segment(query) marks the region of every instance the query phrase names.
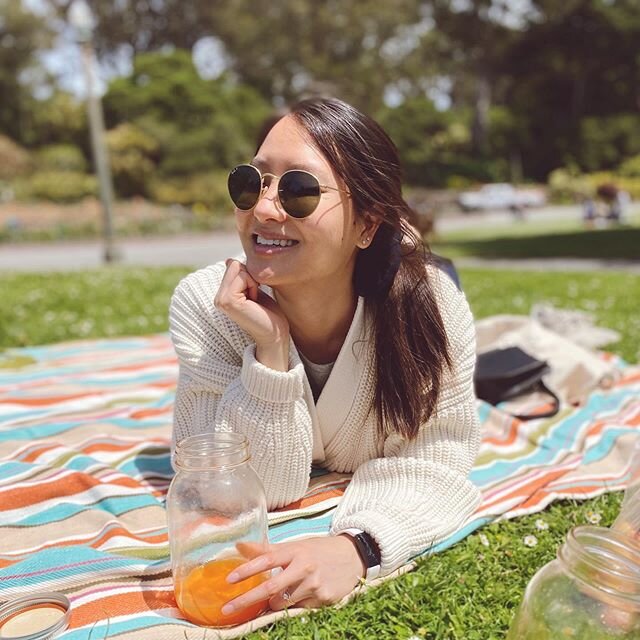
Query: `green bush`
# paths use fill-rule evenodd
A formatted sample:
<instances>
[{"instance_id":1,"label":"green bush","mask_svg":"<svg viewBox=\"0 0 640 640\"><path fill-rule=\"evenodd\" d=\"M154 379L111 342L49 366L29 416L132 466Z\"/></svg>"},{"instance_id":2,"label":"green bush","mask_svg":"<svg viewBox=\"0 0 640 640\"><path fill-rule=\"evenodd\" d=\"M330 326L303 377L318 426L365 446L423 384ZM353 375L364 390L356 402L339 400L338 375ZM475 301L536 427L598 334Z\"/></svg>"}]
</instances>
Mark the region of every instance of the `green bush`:
<instances>
[{"instance_id":1,"label":"green bush","mask_svg":"<svg viewBox=\"0 0 640 640\"><path fill-rule=\"evenodd\" d=\"M147 196L149 192L149 182L155 170L160 147L160 143L151 135L140 128L130 123L124 123L107 132L106 136L115 190L120 197L129 197L137 195Z\"/></svg>"},{"instance_id":2,"label":"green bush","mask_svg":"<svg viewBox=\"0 0 640 640\"><path fill-rule=\"evenodd\" d=\"M223 215L233 209L229 199L226 183L227 177L227 172L207 172L185 177L173 177L164 179L158 178L151 183L151 195L156 202L168 205L177 204L193 208L196 215L212 213L216 215Z\"/></svg>"},{"instance_id":3,"label":"green bush","mask_svg":"<svg viewBox=\"0 0 640 640\"><path fill-rule=\"evenodd\" d=\"M594 197L599 186L605 184L613 184L625 191L634 199L640 199L640 177L629 177L611 172L596 172L584 174L579 174L575 168L560 168L555 170L549 175L548 182L551 200L555 202L561 202L565 203L579 201L586 197Z\"/></svg>"},{"instance_id":4,"label":"green bush","mask_svg":"<svg viewBox=\"0 0 640 640\"><path fill-rule=\"evenodd\" d=\"M6 136L0 134L0 180L12 180L29 172L32 166L32 161L29 152Z\"/></svg>"},{"instance_id":5,"label":"green bush","mask_svg":"<svg viewBox=\"0 0 640 640\"><path fill-rule=\"evenodd\" d=\"M629 158L620 164L617 172L621 177L628 178L640 178L640 154L634 156Z\"/></svg>"},{"instance_id":6,"label":"green bush","mask_svg":"<svg viewBox=\"0 0 640 640\"><path fill-rule=\"evenodd\" d=\"M87 124L87 118L86 107L83 101L72 95L56 89L50 97L44 100L32 100L24 107L22 124L24 128L23 135L25 144L31 147L40 147L44 145L63 144L71 144L82 148L89 154L89 132Z\"/></svg>"},{"instance_id":7,"label":"green bush","mask_svg":"<svg viewBox=\"0 0 640 640\"><path fill-rule=\"evenodd\" d=\"M446 187L452 176L456 177L453 184L501 181L507 179L509 170L508 161L502 157L499 149L492 154L480 155L472 151L471 115L468 110L439 111L429 99L423 96L409 99L395 108L383 108L377 115L378 120L398 147L407 183L415 186L434 187ZM496 131L500 130L496 123Z\"/></svg>"},{"instance_id":8,"label":"green bush","mask_svg":"<svg viewBox=\"0 0 640 640\"><path fill-rule=\"evenodd\" d=\"M271 111L270 105L252 88L239 85L226 75L211 81L204 79L198 73L189 51L177 49L172 51L140 53L135 58L131 76L113 79L104 98L106 118L109 123L135 122L140 128L160 142L161 172L165 175L186 175L216 169L226 169L241 160L247 161L255 146L255 138L263 121Z\"/></svg>"},{"instance_id":9,"label":"green bush","mask_svg":"<svg viewBox=\"0 0 640 640\"><path fill-rule=\"evenodd\" d=\"M85 173L87 170L87 163L81 149L73 145L67 144L56 144L45 146L38 150L36 155L38 168L44 171L69 171L79 173Z\"/></svg>"},{"instance_id":10,"label":"green bush","mask_svg":"<svg viewBox=\"0 0 640 640\"><path fill-rule=\"evenodd\" d=\"M581 200L586 197L592 197L595 193L596 188L584 175L580 175L575 168L559 168L550 173L548 180L550 199L555 202L564 203L569 203Z\"/></svg>"},{"instance_id":11,"label":"green bush","mask_svg":"<svg viewBox=\"0 0 640 640\"><path fill-rule=\"evenodd\" d=\"M589 172L615 168L623 159L640 153L640 137L638 133L640 129L640 115L633 113L623 113L605 117L594 117L584 118L580 124L580 130L582 145L580 156L580 165Z\"/></svg>"},{"instance_id":12,"label":"green bush","mask_svg":"<svg viewBox=\"0 0 640 640\"><path fill-rule=\"evenodd\" d=\"M21 191L22 198L50 200L56 202L71 202L80 200L88 196L97 195L97 181L95 177L84 173L68 171L39 171L31 175Z\"/></svg>"}]
</instances>

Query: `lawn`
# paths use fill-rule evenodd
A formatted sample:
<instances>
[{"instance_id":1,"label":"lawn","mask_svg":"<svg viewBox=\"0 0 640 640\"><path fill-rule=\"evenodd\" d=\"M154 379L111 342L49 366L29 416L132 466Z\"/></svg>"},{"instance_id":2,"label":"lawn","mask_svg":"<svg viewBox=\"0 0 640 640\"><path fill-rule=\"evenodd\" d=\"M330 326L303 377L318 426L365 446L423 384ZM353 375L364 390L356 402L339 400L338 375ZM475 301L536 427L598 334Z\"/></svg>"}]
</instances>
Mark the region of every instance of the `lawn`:
<instances>
[{"instance_id":1,"label":"lawn","mask_svg":"<svg viewBox=\"0 0 640 640\"><path fill-rule=\"evenodd\" d=\"M504 225L487 224L462 230L443 233L432 239L432 247L435 252L451 257L472 256L486 258L544 258L557 257L640 260L640 216L636 215L629 218L627 224L587 230L579 221L559 220L554 222L544 221L536 221L533 216L524 222Z\"/></svg>"},{"instance_id":2,"label":"lawn","mask_svg":"<svg viewBox=\"0 0 640 640\"><path fill-rule=\"evenodd\" d=\"M540 514L491 525L479 531L447 551L422 561L417 570L358 597L353 603L340 610L330 609L284 621L246 637L252 640L262 639L277 640L300 638L335 640L340 638L365 639L427 638L431 640L485 640L503 638L527 583L536 570L555 556L556 549L572 525L586 523L589 517L599 513L605 526L612 522L620 505L621 494L611 494L585 502L557 503ZM144 334L166 330L167 307L171 291L186 269L136 269L120 267L83 273L44 275L0 275L3 302L0 312L0 348L89 337ZM533 302L546 301L559 307L589 310L601 325L618 330L624 338L610 348L631 362L640 360L638 341L640 322L636 306L640 296L640 276L617 273L540 273L466 269L460 275L476 318L498 313L527 313ZM523 544L524 537L533 533L538 541L532 548ZM548 528L538 529L540 519Z\"/></svg>"}]
</instances>

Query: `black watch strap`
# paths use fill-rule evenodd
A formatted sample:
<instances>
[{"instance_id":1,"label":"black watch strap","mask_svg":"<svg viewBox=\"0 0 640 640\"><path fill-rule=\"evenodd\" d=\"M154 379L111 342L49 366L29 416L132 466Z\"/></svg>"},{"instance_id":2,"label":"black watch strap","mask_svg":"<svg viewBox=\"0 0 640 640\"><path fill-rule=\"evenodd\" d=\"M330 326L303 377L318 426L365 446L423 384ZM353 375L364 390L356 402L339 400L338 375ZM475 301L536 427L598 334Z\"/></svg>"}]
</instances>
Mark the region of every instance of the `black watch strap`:
<instances>
[{"instance_id":1,"label":"black watch strap","mask_svg":"<svg viewBox=\"0 0 640 640\"><path fill-rule=\"evenodd\" d=\"M353 540L362 561L366 569L365 579L371 580L379 575L381 566L381 554L378 546L374 538L366 532L356 529L349 529L339 532L350 536Z\"/></svg>"}]
</instances>

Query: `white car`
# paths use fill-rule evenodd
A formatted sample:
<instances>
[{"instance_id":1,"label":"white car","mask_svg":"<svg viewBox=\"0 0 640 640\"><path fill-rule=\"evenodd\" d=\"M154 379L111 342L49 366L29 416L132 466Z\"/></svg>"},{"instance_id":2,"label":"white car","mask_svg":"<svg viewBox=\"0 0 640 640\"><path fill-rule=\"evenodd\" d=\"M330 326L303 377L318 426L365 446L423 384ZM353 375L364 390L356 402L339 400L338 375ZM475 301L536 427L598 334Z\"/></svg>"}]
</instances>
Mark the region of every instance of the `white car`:
<instances>
[{"instance_id":1,"label":"white car","mask_svg":"<svg viewBox=\"0 0 640 640\"><path fill-rule=\"evenodd\" d=\"M535 189L519 189L508 183L494 183L483 185L480 189L461 193L458 197L458 203L466 211L476 210L521 208L543 206L546 202L546 197L542 191Z\"/></svg>"}]
</instances>

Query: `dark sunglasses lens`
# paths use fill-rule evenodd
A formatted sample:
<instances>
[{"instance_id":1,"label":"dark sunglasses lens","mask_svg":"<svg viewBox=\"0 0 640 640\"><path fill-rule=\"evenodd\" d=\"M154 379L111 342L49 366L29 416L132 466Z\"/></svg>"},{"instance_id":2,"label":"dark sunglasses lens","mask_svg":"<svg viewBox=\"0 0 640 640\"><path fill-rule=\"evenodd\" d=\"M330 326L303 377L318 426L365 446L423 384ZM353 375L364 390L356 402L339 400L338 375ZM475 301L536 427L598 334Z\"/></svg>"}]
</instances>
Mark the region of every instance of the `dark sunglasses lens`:
<instances>
[{"instance_id":1,"label":"dark sunglasses lens","mask_svg":"<svg viewBox=\"0 0 640 640\"><path fill-rule=\"evenodd\" d=\"M259 198L261 190L261 177L259 172L255 167L248 165L239 165L230 172L228 179L228 188L231 199L237 208L246 211L252 209L256 204Z\"/></svg>"},{"instance_id":2,"label":"dark sunglasses lens","mask_svg":"<svg viewBox=\"0 0 640 640\"><path fill-rule=\"evenodd\" d=\"M292 170L285 173L281 178L278 187L279 198L284 209L289 215L295 218L303 218L309 216L316 208L320 199L320 186L317 179L313 175L303 171Z\"/></svg>"}]
</instances>

